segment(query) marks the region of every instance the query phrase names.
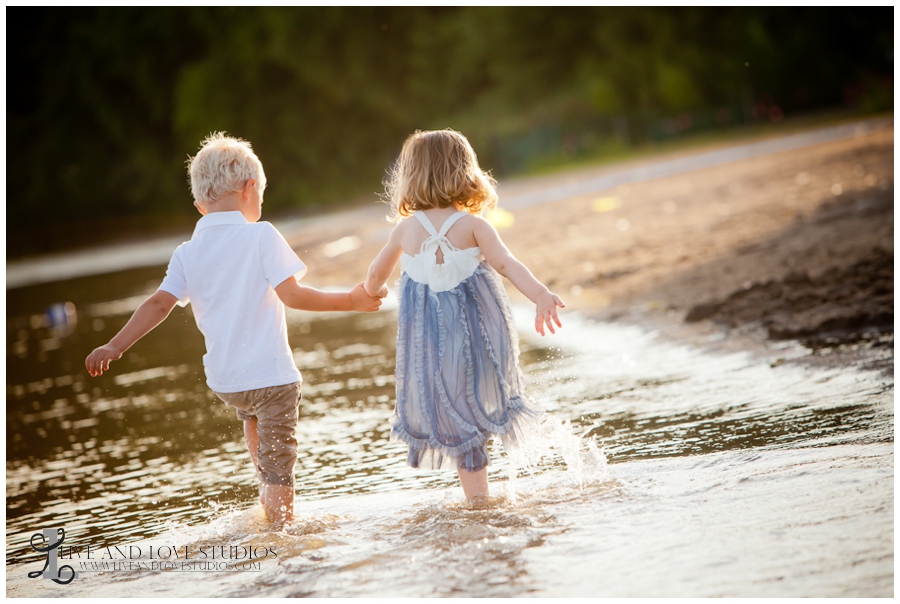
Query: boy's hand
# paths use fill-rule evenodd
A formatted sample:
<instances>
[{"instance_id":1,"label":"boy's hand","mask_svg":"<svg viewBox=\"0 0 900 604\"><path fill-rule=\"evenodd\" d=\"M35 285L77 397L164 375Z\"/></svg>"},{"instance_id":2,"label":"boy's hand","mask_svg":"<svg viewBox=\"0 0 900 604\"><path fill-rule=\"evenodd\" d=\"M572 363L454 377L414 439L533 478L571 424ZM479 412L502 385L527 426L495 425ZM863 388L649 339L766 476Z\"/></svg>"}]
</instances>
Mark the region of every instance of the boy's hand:
<instances>
[{"instance_id":1,"label":"boy's hand","mask_svg":"<svg viewBox=\"0 0 900 604\"><path fill-rule=\"evenodd\" d=\"M372 287L370 287L367 281L363 282L363 286L366 293L370 296L384 299L388 294L388 289L386 284L384 284L377 290L373 293Z\"/></svg>"},{"instance_id":2,"label":"boy's hand","mask_svg":"<svg viewBox=\"0 0 900 604\"><path fill-rule=\"evenodd\" d=\"M359 312L373 312L378 310L382 303L381 297L375 296L370 296L366 291L363 283L359 283L349 292L352 310Z\"/></svg>"},{"instance_id":3,"label":"boy's hand","mask_svg":"<svg viewBox=\"0 0 900 604\"><path fill-rule=\"evenodd\" d=\"M123 352L109 344L96 348L86 359L85 364L89 374L93 377L100 375L105 371L109 369L110 362L121 358Z\"/></svg>"},{"instance_id":4,"label":"boy's hand","mask_svg":"<svg viewBox=\"0 0 900 604\"><path fill-rule=\"evenodd\" d=\"M553 325L554 321L558 327L561 327L561 322L558 316L557 307L564 309L565 305L559 296L547 290L539 295L536 302L536 314L535 325L536 331L543 336L545 335L544 324L548 327L551 333L555 334L555 330Z\"/></svg>"}]
</instances>

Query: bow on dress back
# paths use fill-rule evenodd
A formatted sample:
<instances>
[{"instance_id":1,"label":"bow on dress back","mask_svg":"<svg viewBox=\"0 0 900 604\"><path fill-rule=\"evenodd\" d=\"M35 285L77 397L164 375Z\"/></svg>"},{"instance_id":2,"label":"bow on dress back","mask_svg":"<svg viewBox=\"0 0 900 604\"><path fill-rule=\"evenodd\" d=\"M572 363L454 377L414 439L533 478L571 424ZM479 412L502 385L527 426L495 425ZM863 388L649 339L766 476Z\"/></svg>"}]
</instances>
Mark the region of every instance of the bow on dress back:
<instances>
[{"instance_id":1,"label":"bow on dress back","mask_svg":"<svg viewBox=\"0 0 900 604\"><path fill-rule=\"evenodd\" d=\"M419 253L413 256L404 253L401 259L401 269L414 281L429 285L433 291L446 291L456 287L475 272L481 260L481 252L479 246L459 250L447 239L446 234L453 225L468 212L460 211L447 218L439 232L423 212L417 211L414 215L428 232L429 236L420 247ZM442 263L437 262L437 250L442 252Z\"/></svg>"}]
</instances>

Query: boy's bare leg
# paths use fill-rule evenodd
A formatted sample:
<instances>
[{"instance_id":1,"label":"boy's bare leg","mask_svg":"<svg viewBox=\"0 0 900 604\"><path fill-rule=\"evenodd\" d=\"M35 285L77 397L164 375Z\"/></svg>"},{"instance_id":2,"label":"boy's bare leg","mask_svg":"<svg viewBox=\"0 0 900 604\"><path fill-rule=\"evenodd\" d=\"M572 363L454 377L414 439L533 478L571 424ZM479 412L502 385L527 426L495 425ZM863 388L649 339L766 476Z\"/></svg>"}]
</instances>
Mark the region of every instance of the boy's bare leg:
<instances>
[{"instance_id":1,"label":"boy's bare leg","mask_svg":"<svg viewBox=\"0 0 900 604\"><path fill-rule=\"evenodd\" d=\"M258 460L258 422L256 417L244 421L244 432L246 443L259 479ZM259 481L259 499L261 504L265 505L265 484Z\"/></svg>"},{"instance_id":2,"label":"boy's bare leg","mask_svg":"<svg viewBox=\"0 0 900 604\"><path fill-rule=\"evenodd\" d=\"M270 522L278 524L293 521L294 493L294 487L291 485L277 485L269 484L264 487L265 497L263 504L266 514Z\"/></svg>"},{"instance_id":3,"label":"boy's bare leg","mask_svg":"<svg viewBox=\"0 0 900 604\"><path fill-rule=\"evenodd\" d=\"M293 486L272 485L259 481L260 502L265 511L267 517L271 522L278 523L290 522L293 518L294 490ZM258 447L259 443L258 434L258 421L256 417L244 421L244 433L249 451L258 475Z\"/></svg>"},{"instance_id":4,"label":"boy's bare leg","mask_svg":"<svg viewBox=\"0 0 900 604\"><path fill-rule=\"evenodd\" d=\"M487 498L489 495L489 489L487 473L487 467L475 472L471 472L463 468L458 468L458 473L466 498L470 501L476 498Z\"/></svg>"}]
</instances>

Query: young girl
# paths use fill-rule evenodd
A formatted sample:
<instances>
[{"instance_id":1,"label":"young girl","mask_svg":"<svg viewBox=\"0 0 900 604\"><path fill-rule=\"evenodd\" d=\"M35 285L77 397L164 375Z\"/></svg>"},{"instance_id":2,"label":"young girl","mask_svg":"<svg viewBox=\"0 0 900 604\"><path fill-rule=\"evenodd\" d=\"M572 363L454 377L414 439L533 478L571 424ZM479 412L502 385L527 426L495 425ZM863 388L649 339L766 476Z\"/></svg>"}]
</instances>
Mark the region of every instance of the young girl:
<instances>
[{"instance_id":1,"label":"young girl","mask_svg":"<svg viewBox=\"0 0 900 604\"><path fill-rule=\"evenodd\" d=\"M398 287L399 315L396 368L396 405L392 419L391 438L409 444L407 463L414 468L436 469L456 467L467 500L489 496L487 474L488 456L486 444L491 435L499 435L505 447L514 445L526 422L539 418L540 412L529 405L518 363L518 339L500 274L536 304L535 328L543 337L545 326L555 334L554 323L561 328L557 307L564 307L562 300L541 283L506 248L493 226L478 214L496 206L495 181L479 167L475 153L466 138L450 130L416 132L406 140L387 186L394 220L400 221L391 234L388 242L370 266L364 286L369 295L386 296L386 282L400 260L402 272Z\"/></svg>"}]
</instances>

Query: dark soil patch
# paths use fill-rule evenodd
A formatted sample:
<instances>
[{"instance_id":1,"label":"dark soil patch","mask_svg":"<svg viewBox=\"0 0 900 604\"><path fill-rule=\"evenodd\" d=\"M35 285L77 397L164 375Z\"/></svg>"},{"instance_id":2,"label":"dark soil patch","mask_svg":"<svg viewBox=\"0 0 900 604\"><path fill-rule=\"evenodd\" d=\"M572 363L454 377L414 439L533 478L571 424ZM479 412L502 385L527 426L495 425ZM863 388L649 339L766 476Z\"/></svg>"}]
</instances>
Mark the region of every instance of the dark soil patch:
<instances>
[{"instance_id":1,"label":"dark soil patch","mask_svg":"<svg viewBox=\"0 0 900 604\"><path fill-rule=\"evenodd\" d=\"M893 332L893 254L876 247L871 252L854 264L846 267L829 269L817 277L812 277L803 272L793 272L781 279L757 283L731 294L723 300L694 306L686 315L685 321L693 322L708 318L731 327L752 322L760 322L767 330L771 339L796 339L813 348L840 344L870 338L874 335Z\"/></svg>"}]
</instances>

